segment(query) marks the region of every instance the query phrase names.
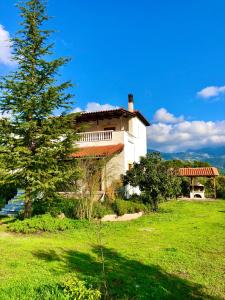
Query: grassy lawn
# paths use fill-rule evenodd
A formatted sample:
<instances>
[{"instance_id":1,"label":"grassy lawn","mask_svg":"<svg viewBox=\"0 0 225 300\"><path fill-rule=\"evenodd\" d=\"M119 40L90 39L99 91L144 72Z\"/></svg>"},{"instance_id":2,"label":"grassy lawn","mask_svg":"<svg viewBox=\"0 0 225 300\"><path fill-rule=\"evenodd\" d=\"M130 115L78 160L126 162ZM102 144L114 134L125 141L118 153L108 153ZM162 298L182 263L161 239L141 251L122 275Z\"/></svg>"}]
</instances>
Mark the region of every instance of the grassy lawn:
<instances>
[{"instance_id":1,"label":"grassy lawn","mask_svg":"<svg viewBox=\"0 0 225 300\"><path fill-rule=\"evenodd\" d=\"M225 201L220 200L213 202L196 202L172 201L161 205L161 212L145 216L135 221L116 223L108 223L103 225L102 232L109 289L112 299L225 299L224 281L223 274L225 263L224 251L225 247ZM0 299L38 299L38 289L58 282L69 272L76 272L83 276L89 276L98 277L102 271L96 241L96 226L85 223L81 223L76 230L55 234L47 234L25 235L11 234L7 232L4 224L0 226L0 253L1 257L0 278Z\"/></svg>"}]
</instances>

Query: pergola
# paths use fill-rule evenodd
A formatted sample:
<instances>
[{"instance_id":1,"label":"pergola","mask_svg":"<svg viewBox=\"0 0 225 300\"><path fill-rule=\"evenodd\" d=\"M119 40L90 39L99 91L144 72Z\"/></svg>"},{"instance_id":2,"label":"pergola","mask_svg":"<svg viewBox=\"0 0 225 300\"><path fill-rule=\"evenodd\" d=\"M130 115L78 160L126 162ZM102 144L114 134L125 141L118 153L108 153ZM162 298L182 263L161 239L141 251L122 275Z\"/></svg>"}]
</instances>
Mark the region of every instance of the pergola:
<instances>
[{"instance_id":1,"label":"pergola","mask_svg":"<svg viewBox=\"0 0 225 300\"><path fill-rule=\"evenodd\" d=\"M219 176L219 173L217 168L213 167L199 167L195 168L179 168L178 173L179 176L182 177L188 177L191 179L191 183L192 191L194 190L194 179L198 177L202 177L213 178L214 194L214 198L216 198L216 176Z\"/></svg>"}]
</instances>

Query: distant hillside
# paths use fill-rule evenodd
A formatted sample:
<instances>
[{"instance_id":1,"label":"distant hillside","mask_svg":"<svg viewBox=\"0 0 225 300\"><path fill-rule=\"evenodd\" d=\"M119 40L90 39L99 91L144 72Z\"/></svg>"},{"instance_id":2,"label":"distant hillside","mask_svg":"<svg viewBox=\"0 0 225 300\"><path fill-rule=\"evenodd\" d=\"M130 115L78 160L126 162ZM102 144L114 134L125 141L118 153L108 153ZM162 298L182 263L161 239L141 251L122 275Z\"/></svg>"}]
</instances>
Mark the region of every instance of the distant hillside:
<instances>
[{"instance_id":1,"label":"distant hillside","mask_svg":"<svg viewBox=\"0 0 225 300\"><path fill-rule=\"evenodd\" d=\"M224 173L225 173L225 147L220 147L218 148L204 148L196 150L189 150L184 152L172 153L167 153L161 152L162 157L167 160L177 159L182 160L187 160L191 161L195 160L205 162L207 162L213 166L217 167L218 168ZM156 150L149 149L148 151L150 152L154 152Z\"/></svg>"}]
</instances>

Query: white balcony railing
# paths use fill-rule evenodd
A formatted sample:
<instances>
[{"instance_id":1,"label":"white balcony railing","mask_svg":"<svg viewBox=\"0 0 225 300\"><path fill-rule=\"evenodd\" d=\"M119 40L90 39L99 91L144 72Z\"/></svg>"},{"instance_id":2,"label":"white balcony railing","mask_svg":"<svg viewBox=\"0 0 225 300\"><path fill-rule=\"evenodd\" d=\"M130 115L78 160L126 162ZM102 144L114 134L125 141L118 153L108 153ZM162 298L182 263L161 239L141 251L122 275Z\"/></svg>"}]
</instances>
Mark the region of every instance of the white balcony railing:
<instances>
[{"instance_id":1,"label":"white balcony railing","mask_svg":"<svg viewBox=\"0 0 225 300\"><path fill-rule=\"evenodd\" d=\"M112 139L113 131L111 130L106 130L108 131L104 131L88 132L78 133L79 137L79 142L90 142L107 141L111 141Z\"/></svg>"}]
</instances>

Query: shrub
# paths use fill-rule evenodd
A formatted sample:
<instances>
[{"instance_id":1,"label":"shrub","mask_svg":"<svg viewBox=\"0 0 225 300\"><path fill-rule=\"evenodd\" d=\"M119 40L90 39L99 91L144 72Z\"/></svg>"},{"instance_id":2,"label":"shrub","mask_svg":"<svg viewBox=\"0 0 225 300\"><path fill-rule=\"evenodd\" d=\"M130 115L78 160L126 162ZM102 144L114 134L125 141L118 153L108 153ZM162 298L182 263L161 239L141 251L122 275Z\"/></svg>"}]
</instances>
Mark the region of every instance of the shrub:
<instances>
[{"instance_id":1,"label":"shrub","mask_svg":"<svg viewBox=\"0 0 225 300\"><path fill-rule=\"evenodd\" d=\"M220 198L225 199L225 176L223 175L224 176L219 176L217 179L217 197Z\"/></svg>"},{"instance_id":2,"label":"shrub","mask_svg":"<svg viewBox=\"0 0 225 300\"><path fill-rule=\"evenodd\" d=\"M56 216L60 214L60 213L64 213L66 217L71 218L77 218L77 217L76 213L78 204L78 200L73 198L67 198L60 196L56 196L58 197L54 197L50 200L35 200L33 203L33 215L37 215L49 213L53 216Z\"/></svg>"},{"instance_id":3,"label":"shrub","mask_svg":"<svg viewBox=\"0 0 225 300\"><path fill-rule=\"evenodd\" d=\"M107 203L95 202L93 208L93 213L92 211L93 218L101 218L105 216L106 215L114 213L112 207Z\"/></svg>"},{"instance_id":4,"label":"shrub","mask_svg":"<svg viewBox=\"0 0 225 300\"><path fill-rule=\"evenodd\" d=\"M0 210L3 206L4 208L5 203L6 205L6 200L4 198L0 197Z\"/></svg>"},{"instance_id":5,"label":"shrub","mask_svg":"<svg viewBox=\"0 0 225 300\"><path fill-rule=\"evenodd\" d=\"M71 218L77 218L77 209L79 202L79 200L74 198L69 198L59 197L59 198L55 200L52 206L50 207L49 212L54 216L55 216L61 213L64 213L66 217Z\"/></svg>"},{"instance_id":6,"label":"shrub","mask_svg":"<svg viewBox=\"0 0 225 300\"><path fill-rule=\"evenodd\" d=\"M22 220L18 220L13 223L9 224L7 228L9 231L19 233L23 233L28 234L26 233L46 232L44 231L50 232L65 231L63 230L71 229L75 227L75 221L70 220L66 218L62 219L55 218L50 215L51 214L45 214L47 215L42 215L33 217L29 219Z\"/></svg>"},{"instance_id":7,"label":"shrub","mask_svg":"<svg viewBox=\"0 0 225 300\"><path fill-rule=\"evenodd\" d=\"M74 274L74 276L70 275L64 281L62 285L64 289L64 293L70 298L68 299L91 300L100 300L101 298L101 292L93 287L92 284L91 284L86 281L82 281L78 279Z\"/></svg>"},{"instance_id":8,"label":"shrub","mask_svg":"<svg viewBox=\"0 0 225 300\"><path fill-rule=\"evenodd\" d=\"M149 209L142 203L134 202L127 200L118 199L114 202L113 206L114 210L119 216L123 215L127 213L134 213L141 212L141 211L145 212Z\"/></svg>"},{"instance_id":9,"label":"shrub","mask_svg":"<svg viewBox=\"0 0 225 300\"><path fill-rule=\"evenodd\" d=\"M199 180L202 185L203 183L205 190L205 197L208 198L213 198L214 196L214 191L213 178L201 178L203 179Z\"/></svg>"},{"instance_id":10,"label":"shrub","mask_svg":"<svg viewBox=\"0 0 225 300\"><path fill-rule=\"evenodd\" d=\"M123 184L121 180L114 180L111 184L106 190L106 196L110 202L115 201L116 197L121 197L121 193L123 197L124 195L124 189Z\"/></svg>"}]
</instances>

